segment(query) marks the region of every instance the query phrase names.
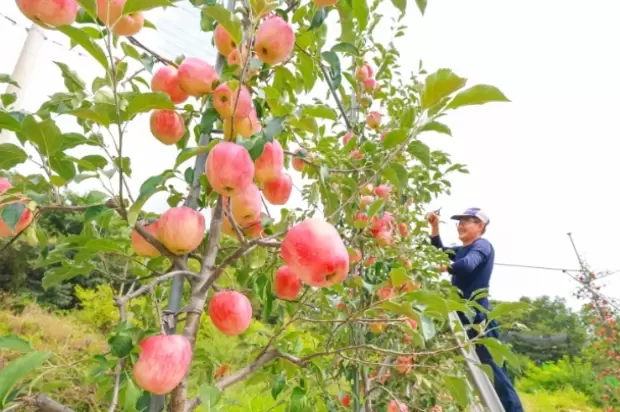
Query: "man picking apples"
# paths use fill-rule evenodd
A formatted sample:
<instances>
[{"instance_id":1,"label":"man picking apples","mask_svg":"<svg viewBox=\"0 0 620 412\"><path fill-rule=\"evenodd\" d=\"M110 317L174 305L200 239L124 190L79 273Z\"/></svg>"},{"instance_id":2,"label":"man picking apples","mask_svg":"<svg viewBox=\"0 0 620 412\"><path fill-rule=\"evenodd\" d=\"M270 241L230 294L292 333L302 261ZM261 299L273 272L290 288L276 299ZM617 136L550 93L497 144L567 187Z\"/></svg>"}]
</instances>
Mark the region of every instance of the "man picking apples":
<instances>
[{"instance_id":1,"label":"man picking apples","mask_svg":"<svg viewBox=\"0 0 620 412\"><path fill-rule=\"evenodd\" d=\"M494 248L488 240L482 238L490 221L487 215L479 208L470 208L461 213L450 218L458 221L457 231L463 246L451 247L445 247L441 240L439 232L439 214L432 212L426 215L431 227L431 241L432 245L445 251L449 251L449 257L452 262L449 268L441 268L442 271L446 271L452 275L452 284L462 292L465 299L470 299L476 290L489 288L494 262ZM494 374L494 383L495 389L506 412L522 412L523 408L517 393L507 374L505 367L496 364L487 348L483 345L475 345L477 354L481 362L492 367ZM493 319L487 326L486 336L490 337L499 338L498 325ZM476 310L475 323L480 323L486 319L486 314ZM476 301L486 309L490 310L489 300L485 297ZM472 322L461 312L457 312L464 326ZM476 336L477 332L471 328L466 331L471 340Z\"/></svg>"}]
</instances>

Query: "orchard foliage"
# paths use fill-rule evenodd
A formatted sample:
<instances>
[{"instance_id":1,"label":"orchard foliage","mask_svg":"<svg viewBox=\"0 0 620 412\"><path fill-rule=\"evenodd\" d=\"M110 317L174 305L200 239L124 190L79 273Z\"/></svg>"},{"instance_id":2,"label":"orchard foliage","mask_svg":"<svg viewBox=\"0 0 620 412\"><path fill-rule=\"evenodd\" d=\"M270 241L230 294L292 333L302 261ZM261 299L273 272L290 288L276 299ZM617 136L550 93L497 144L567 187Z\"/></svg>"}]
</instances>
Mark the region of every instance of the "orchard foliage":
<instances>
[{"instance_id":1,"label":"orchard foliage","mask_svg":"<svg viewBox=\"0 0 620 412\"><path fill-rule=\"evenodd\" d=\"M508 100L497 88L486 85L466 86L467 80L446 68L428 74L421 65L414 71L401 67L399 50L382 39L403 37L407 13L418 12L403 0L227 1L227 8L208 0L192 0L204 31L211 32L219 55L217 64L189 56L161 56L131 36L143 30L157 30L148 19L149 9L175 6L170 0L18 0L18 6L26 16L47 29L60 31L97 61L100 70L90 85L68 64L55 62L67 88L53 95L36 112L12 111L13 96L3 95L0 128L16 133L15 142L0 144L0 168L11 176L2 180L0 235L9 240L4 250L25 239L41 247L37 265L46 269L41 286L52 290L79 276L101 273L115 289L120 322L108 338L110 350L84 362L94 365L87 384L96 384L102 410L161 410L164 403L173 412L226 409L233 401L222 392L239 381L262 386L273 396L275 410L305 411L360 410L460 410L471 401L455 341L449 333L448 314L456 309L470 314L475 303L464 301L447 283L438 281L437 267L447 263L447 256L428 245L424 216L427 202L450 189L449 175L468 171L421 139L427 132L452 133L441 119L460 107ZM0 371L0 406L37 404L42 410L54 410L54 384L46 394L30 394L28 383L56 354L38 351L16 336L0 337L0 348L25 352ZM195 347L206 321L250 359L245 367L208 374ZM174 164L152 163L155 174L132 191L132 160L156 145L165 145L177 155ZM85 222L80 233L61 235L52 243L38 227L40 219L50 212L81 213ZM140 116L150 116L150 129L135 137L144 140L142 153L127 153L127 126ZM99 183L99 189L85 193L81 205L62 202L64 191L87 180ZM513 358L509 350L496 340L479 337L499 361ZM152 214L151 197L166 192L169 210ZM304 206L290 203L294 179L301 175ZM75 119L75 127L62 131L57 121L68 116ZM22 176L23 162L39 166L40 173ZM489 316L494 318L513 309L511 305L500 305ZM151 304L146 313L132 301L146 298ZM424 14L426 0L415 3ZM157 318L159 326L142 321Z\"/></svg>"}]
</instances>

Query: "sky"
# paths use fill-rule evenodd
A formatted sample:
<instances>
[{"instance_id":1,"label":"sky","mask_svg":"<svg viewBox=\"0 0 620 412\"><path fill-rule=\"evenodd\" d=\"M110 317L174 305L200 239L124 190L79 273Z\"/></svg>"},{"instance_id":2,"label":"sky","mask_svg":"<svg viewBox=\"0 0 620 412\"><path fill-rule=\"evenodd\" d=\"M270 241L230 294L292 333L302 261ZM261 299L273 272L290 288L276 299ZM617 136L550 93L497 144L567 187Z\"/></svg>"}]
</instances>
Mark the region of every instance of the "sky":
<instances>
[{"instance_id":1,"label":"sky","mask_svg":"<svg viewBox=\"0 0 620 412\"><path fill-rule=\"evenodd\" d=\"M578 264L567 234L572 232L581 253L595 271L620 269L620 258L614 240L620 230L620 221L615 220L618 198L614 176L619 176L618 147L618 127L614 119L620 93L620 59L616 54L620 30L615 18L620 12L620 4L610 0L593 0L586 3L573 0L429 0L425 17L411 9L406 19L407 35L396 40L404 67L416 68L420 58L429 72L445 67L470 80L469 85L484 83L499 87L512 102L462 108L444 118L454 136L428 134L423 138L432 148L444 150L452 155L453 161L467 164L471 174L452 177L453 191L430 205L430 210L441 206L445 222L441 230L447 243L457 242L456 228L446 217L472 206L482 207L492 219L486 236L495 246L497 263L576 269ZM84 52L69 51L64 38L46 31L48 38L37 52L37 62L30 73L22 100L24 110L36 110L47 96L64 89L61 76L53 61L67 62L89 82L100 69ZM214 60L215 53L210 47L210 36L200 32L197 14L186 5L178 10L152 11L146 15L163 31L139 33L139 39L168 58L183 54ZM578 303L571 295L577 285L560 271L515 268L497 265L491 281L492 298L506 300L547 295L565 297L574 308ZM173 164L175 154L168 147L154 144L148 128L148 116L143 115L129 128L126 143L127 151L132 153L134 175L130 185L135 193L143 180L157 173L162 164ZM12 2L0 12L0 38L12 39L1 43L0 73L11 73L19 55L29 24ZM620 273L607 279L605 290L609 296L620 297ZM146 205L149 209L160 210L165 207L165 198L155 197ZM62 115L58 122L65 131L75 126L70 117ZM294 190L289 205L301 203L301 196ZM300 176L293 174L294 180L301 185ZM386 42L392 39L384 32Z\"/></svg>"}]
</instances>

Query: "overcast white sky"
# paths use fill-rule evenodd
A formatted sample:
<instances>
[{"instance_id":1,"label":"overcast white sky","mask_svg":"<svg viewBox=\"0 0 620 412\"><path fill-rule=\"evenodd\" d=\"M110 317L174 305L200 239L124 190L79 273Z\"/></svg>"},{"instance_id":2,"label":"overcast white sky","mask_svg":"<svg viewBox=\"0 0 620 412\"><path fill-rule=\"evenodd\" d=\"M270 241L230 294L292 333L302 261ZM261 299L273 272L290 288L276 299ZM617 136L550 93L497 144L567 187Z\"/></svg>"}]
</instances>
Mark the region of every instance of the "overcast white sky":
<instances>
[{"instance_id":1,"label":"overcast white sky","mask_svg":"<svg viewBox=\"0 0 620 412\"><path fill-rule=\"evenodd\" d=\"M438 200L432 207L443 206L442 213L445 217L467 207L476 206L486 209L492 220L487 236L496 247L496 262L567 268L578 268L577 262L566 233L572 231L582 253L595 270L620 270L620 257L614 239L620 229L620 221L614 219L618 205L616 178L619 174L618 151L618 128L614 119L620 94L620 62L618 51L620 3L610 0L592 0L586 3L575 0L429 0L427 14L422 18L413 10L407 18L409 33L398 41L405 66L415 67L421 58L429 71L446 66L474 83L485 83L497 86L511 99L510 103L463 108L446 118L454 136L429 135L424 139L433 147L448 151L454 160L468 165L472 174L453 179L453 195ZM213 58L213 51L208 49L209 37L200 34L197 15L184 10L153 12L146 15L165 31L158 34L141 33L139 38L168 57L182 54ZM576 304L570 295L576 285L560 272L511 268L496 266L490 290L494 298L512 300L522 296L559 295ZM41 49L24 98L24 109L35 110L46 96L63 89L60 72L51 61L56 60L68 63L89 81L99 69L91 60L48 40ZM173 150L155 143L148 130L146 115L130 128L128 141L135 172L134 186L175 160ZM0 38L5 39L0 46L0 73L11 73L26 35L24 28L29 25L11 1L0 13L18 22L14 25L0 15ZM607 293L620 298L620 273L608 281ZM456 241L454 225L449 223L442 228L447 242ZM162 209L164 201L161 197L149 202L149 209ZM295 191L291 203L299 202L300 196ZM60 124L72 127L68 117ZM54 40L65 40L48 32Z\"/></svg>"}]
</instances>

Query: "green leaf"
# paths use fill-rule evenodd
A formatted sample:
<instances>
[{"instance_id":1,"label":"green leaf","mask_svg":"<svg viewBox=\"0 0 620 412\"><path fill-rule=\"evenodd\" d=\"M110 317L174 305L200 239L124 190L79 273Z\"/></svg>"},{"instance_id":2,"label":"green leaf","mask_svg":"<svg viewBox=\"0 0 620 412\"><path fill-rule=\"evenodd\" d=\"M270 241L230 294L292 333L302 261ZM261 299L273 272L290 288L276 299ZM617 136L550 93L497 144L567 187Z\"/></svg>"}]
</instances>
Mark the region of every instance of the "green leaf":
<instances>
[{"instance_id":1,"label":"green leaf","mask_svg":"<svg viewBox=\"0 0 620 412\"><path fill-rule=\"evenodd\" d=\"M420 161L424 165L427 167L430 167L430 149L427 145L422 142L418 140L413 140L415 141L411 142L407 149L409 153Z\"/></svg>"},{"instance_id":2,"label":"green leaf","mask_svg":"<svg viewBox=\"0 0 620 412\"><path fill-rule=\"evenodd\" d=\"M331 82L333 87L337 89L340 85L342 80L342 76L340 60L337 54L331 51L326 51L321 54L323 58L330 66Z\"/></svg>"},{"instance_id":3,"label":"green leaf","mask_svg":"<svg viewBox=\"0 0 620 412\"><path fill-rule=\"evenodd\" d=\"M111 337L108 341L110 345L111 350L111 354L119 358L123 358L129 355L133 348L133 341L131 336L122 334L118 334Z\"/></svg>"},{"instance_id":4,"label":"green leaf","mask_svg":"<svg viewBox=\"0 0 620 412\"><path fill-rule=\"evenodd\" d=\"M424 338L427 341L431 340L436 334L437 332L436 328L432 319L426 315L425 314L421 314L421 327Z\"/></svg>"},{"instance_id":5,"label":"green leaf","mask_svg":"<svg viewBox=\"0 0 620 412\"><path fill-rule=\"evenodd\" d=\"M16 132L20 131L21 125L19 121L13 116L9 113L5 111L0 111L0 129Z\"/></svg>"},{"instance_id":6,"label":"green leaf","mask_svg":"<svg viewBox=\"0 0 620 412\"><path fill-rule=\"evenodd\" d=\"M393 312L397 314L403 315L416 320L417 321L421 320L421 314L414 310L409 303L405 303L399 304L395 302L387 301L381 304L380 307L383 309Z\"/></svg>"},{"instance_id":7,"label":"green leaf","mask_svg":"<svg viewBox=\"0 0 620 412\"><path fill-rule=\"evenodd\" d=\"M71 92L85 91L85 83L79 76L76 72L71 70L68 65L64 63L53 61L61 70L64 81L65 87Z\"/></svg>"},{"instance_id":8,"label":"green leaf","mask_svg":"<svg viewBox=\"0 0 620 412\"><path fill-rule=\"evenodd\" d=\"M104 205L93 205L95 206L91 206L85 211L84 216L84 220L87 221L91 220L95 218L107 210L107 207Z\"/></svg>"},{"instance_id":9,"label":"green leaf","mask_svg":"<svg viewBox=\"0 0 620 412\"><path fill-rule=\"evenodd\" d=\"M32 115L29 115L24 118L21 129L23 135L38 147L39 152L45 156L51 156L62 148L63 145L61 132L60 130L52 119L47 119L38 123Z\"/></svg>"},{"instance_id":10,"label":"green leaf","mask_svg":"<svg viewBox=\"0 0 620 412\"><path fill-rule=\"evenodd\" d=\"M127 382L124 395L124 411L133 411L137 409L136 406L141 396L142 392L134 383L132 379L128 378L126 382Z\"/></svg>"},{"instance_id":11,"label":"green leaf","mask_svg":"<svg viewBox=\"0 0 620 412\"><path fill-rule=\"evenodd\" d=\"M66 35L90 54L107 70L108 68L108 62L105 54L102 48L83 30L73 26L64 25L56 27L58 30Z\"/></svg>"},{"instance_id":12,"label":"green leaf","mask_svg":"<svg viewBox=\"0 0 620 412\"><path fill-rule=\"evenodd\" d=\"M451 102L447 105L447 109L453 109L464 106L473 105L480 105L491 102L510 102L510 100L496 87L488 85L476 85L457 94Z\"/></svg>"},{"instance_id":13,"label":"green leaf","mask_svg":"<svg viewBox=\"0 0 620 412\"><path fill-rule=\"evenodd\" d=\"M223 393L216 387L210 385L206 383L199 387L198 393L199 393L203 405L207 406L207 410L211 411L214 406L216 406L221 399Z\"/></svg>"},{"instance_id":14,"label":"green leaf","mask_svg":"<svg viewBox=\"0 0 620 412\"><path fill-rule=\"evenodd\" d=\"M416 3L422 15L424 15L427 5L427 0L416 0Z\"/></svg>"},{"instance_id":15,"label":"green leaf","mask_svg":"<svg viewBox=\"0 0 620 412\"><path fill-rule=\"evenodd\" d=\"M30 371L35 370L44 364L52 354L45 352L30 352L8 363L4 368L0 370L0 407L4 407L7 397L14 385L27 375Z\"/></svg>"},{"instance_id":16,"label":"green leaf","mask_svg":"<svg viewBox=\"0 0 620 412\"><path fill-rule=\"evenodd\" d=\"M270 141L278 135L284 130L283 123L287 118L283 116L281 117L273 117L270 121L265 127L263 132L266 138ZM261 152L262 154L262 149Z\"/></svg>"},{"instance_id":17,"label":"green leaf","mask_svg":"<svg viewBox=\"0 0 620 412\"><path fill-rule=\"evenodd\" d=\"M444 378L446 385L449 389L450 393L453 398L464 411L469 404L469 387L466 380L460 377L454 376L445 376Z\"/></svg>"},{"instance_id":18,"label":"green leaf","mask_svg":"<svg viewBox=\"0 0 620 412\"><path fill-rule=\"evenodd\" d=\"M96 268L89 264L82 265L70 264L66 264L68 265L52 268L46 271L42 281L42 285L45 290L62 282L80 276L88 274L92 270Z\"/></svg>"},{"instance_id":19,"label":"green leaf","mask_svg":"<svg viewBox=\"0 0 620 412\"><path fill-rule=\"evenodd\" d=\"M285 387L286 382L286 378L282 375L277 375L274 380L271 386L271 393L274 400L275 400Z\"/></svg>"},{"instance_id":20,"label":"green leaf","mask_svg":"<svg viewBox=\"0 0 620 412\"><path fill-rule=\"evenodd\" d=\"M368 211L367 215L369 220L379 211L384 204L385 200L380 198L376 200L368 207Z\"/></svg>"},{"instance_id":21,"label":"green leaf","mask_svg":"<svg viewBox=\"0 0 620 412\"><path fill-rule=\"evenodd\" d=\"M189 148L184 149L179 153L175 162L174 169L176 169L182 164L186 161L193 157L203 153L208 153L212 148L214 146L220 141L214 139L209 145L205 146L200 146Z\"/></svg>"},{"instance_id":22,"label":"green leaf","mask_svg":"<svg viewBox=\"0 0 620 412\"><path fill-rule=\"evenodd\" d=\"M6 143L4 144L0 144L0 170L8 170L26 161L28 157L26 153L19 147L13 144Z\"/></svg>"},{"instance_id":23,"label":"green leaf","mask_svg":"<svg viewBox=\"0 0 620 412\"><path fill-rule=\"evenodd\" d=\"M396 147L406 141L408 134L406 130L402 130L398 129L399 130L393 130L388 133L384 138L383 143L383 147L387 149L391 149Z\"/></svg>"},{"instance_id":24,"label":"green leaf","mask_svg":"<svg viewBox=\"0 0 620 412\"><path fill-rule=\"evenodd\" d=\"M306 402L306 393L301 387L297 386L294 389L291 395L289 412L303 412Z\"/></svg>"},{"instance_id":25,"label":"green leaf","mask_svg":"<svg viewBox=\"0 0 620 412\"><path fill-rule=\"evenodd\" d=\"M312 30L321 26L326 18L327 18L329 11L326 7L320 7L315 13L312 18L310 26L308 30Z\"/></svg>"},{"instance_id":26,"label":"green leaf","mask_svg":"<svg viewBox=\"0 0 620 412\"><path fill-rule=\"evenodd\" d=\"M446 134L450 136L452 136L452 134L450 128L446 125L442 123L435 121L431 121L433 122L426 123L420 130L420 132L427 131L434 131L440 133Z\"/></svg>"},{"instance_id":27,"label":"green leaf","mask_svg":"<svg viewBox=\"0 0 620 412\"><path fill-rule=\"evenodd\" d=\"M526 310L531 308L530 304L523 302L503 302L505 303L500 303L495 306L487 316L489 322L494 319L499 318L506 314L510 313L512 314L516 312Z\"/></svg>"},{"instance_id":28,"label":"green leaf","mask_svg":"<svg viewBox=\"0 0 620 412\"><path fill-rule=\"evenodd\" d=\"M14 231L15 227L20 220L22 215L26 208L24 204L20 202L13 203L3 206L0 210L0 217L9 228L12 231Z\"/></svg>"},{"instance_id":29,"label":"green leaf","mask_svg":"<svg viewBox=\"0 0 620 412\"><path fill-rule=\"evenodd\" d=\"M162 92L155 92L151 93L144 93L136 94L130 101L127 108L125 118L126 120L130 119L137 114L152 111L150 110L161 109L173 110L175 107L168 95Z\"/></svg>"},{"instance_id":30,"label":"green leaf","mask_svg":"<svg viewBox=\"0 0 620 412\"><path fill-rule=\"evenodd\" d=\"M78 4L91 16L96 19L97 17L97 7L96 0L77 0Z\"/></svg>"},{"instance_id":31,"label":"green leaf","mask_svg":"<svg viewBox=\"0 0 620 412\"><path fill-rule=\"evenodd\" d=\"M408 187L409 177L409 173L405 166L400 163L393 163L389 166L388 170L392 170L396 176L397 182L393 180L392 181L397 187L404 188Z\"/></svg>"},{"instance_id":32,"label":"green leaf","mask_svg":"<svg viewBox=\"0 0 620 412\"><path fill-rule=\"evenodd\" d=\"M409 277L405 268L401 267L400 268L396 268L391 270L389 274L391 280L394 287L399 287L405 284L409 279Z\"/></svg>"},{"instance_id":33,"label":"green leaf","mask_svg":"<svg viewBox=\"0 0 620 412\"><path fill-rule=\"evenodd\" d=\"M138 12L152 9L158 7L164 7L174 5L168 0L127 0L123 8L123 15L125 15Z\"/></svg>"},{"instance_id":34,"label":"green leaf","mask_svg":"<svg viewBox=\"0 0 620 412\"><path fill-rule=\"evenodd\" d=\"M12 335L2 336L0 338L0 349L5 349L17 352L26 353L31 352L34 350L30 342L23 339L15 335L11 334Z\"/></svg>"},{"instance_id":35,"label":"green leaf","mask_svg":"<svg viewBox=\"0 0 620 412\"><path fill-rule=\"evenodd\" d=\"M306 115L317 118L322 118L331 120L336 121L337 119L337 113L331 108L325 105L317 105L315 106L308 106L304 107L303 112Z\"/></svg>"},{"instance_id":36,"label":"green leaf","mask_svg":"<svg viewBox=\"0 0 620 412\"><path fill-rule=\"evenodd\" d=\"M88 155L78 160L78 167L80 171L95 171L103 168L108 165L108 161L105 157L98 155Z\"/></svg>"},{"instance_id":37,"label":"green leaf","mask_svg":"<svg viewBox=\"0 0 620 412\"><path fill-rule=\"evenodd\" d=\"M144 206L151 196L156 193L165 190L161 187L156 187L139 195L134 204L129 208L128 213L128 222L130 226L134 226L141 211Z\"/></svg>"},{"instance_id":38,"label":"green leaf","mask_svg":"<svg viewBox=\"0 0 620 412\"><path fill-rule=\"evenodd\" d=\"M3 73L1 74L0 75L0 83L9 84L19 88L20 87L18 83L14 80L12 79L10 75Z\"/></svg>"},{"instance_id":39,"label":"green leaf","mask_svg":"<svg viewBox=\"0 0 620 412\"><path fill-rule=\"evenodd\" d=\"M5 94L0 94L0 101L1 99L3 107L8 107L14 103L17 99L17 95L14 93L3 93Z\"/></svg>"},{"instance_id":40,"label":"green leaf","mask_svg":"<svg viewBox=\"0 0 620 412\"><path fill-rule=\"evenodd\" d=\"M93 121L97 123L106 127L110 126L110 119L104 111L97 111L92 108L78 108L67 113L76 117Z\"/></svg>"},{"instance_id":41,"label":"green leaf","mask_svg":"<svg viewBox=\"0 0 620 412\"><path fill-rule=\"evenodd\" d=\"M511 351L509 347L498 340L493 338L483 338L479 339L477 343L484 345L488 349L492 356L494 361L500 366L507 362L512 365L518 366L519 362L515 354Z\"/></svg>"},{"instance_id":42,"label":"green leaf","mask_svg":"<svg viewBox=\"0 0 620 412\"><path fill-rule=\"evenodd\" d=\"M49 158L49 161L51 169L67 182L71 181L75 177L77 173L73 160L67 156L63 152L59 152Z\"/></svg>"},{"instance_id":43,"label":"green leaf","mask_svg":"<svg viewBox=\"0 0 620 412\"><path fill-rule=\"evenodd\" d=\"M369 9L366 0L352 0L352 4L353 14L359 25L359 29L362 31L366 29L368 23Z\"/></svg>"},{"instance_id":44,"label":"green leaf","mask_svg":"<svg viewBox=\"0 0 620 412\"><path fill-rule=\"evenodd\" d=\"M407 0L391 0L393 5L403 14L406 13Z\"/></svg>"},{"instance_id":45,"label":"green leaf","mask_svg":"<svg viewBox=\"0 0 620 412\"><path fill-rule=\"evenodd\" d=\"M123 254L125 253L125 249L122 244L117 241L110 239L100 239L91 239L84 245L84 249L89 250L96 251L102 253L114 253Z\"/></svg>"},{"instance_id":46,"label":"green leaf","mask_svg":"<svg viewBox=\"0 0 620 412\"><path fill-rule=\"evenodd\" d=\"M359 51L353 44L342 42L333 46L331 49L332 52L336 52L347 53L357 56L361 53Z\"/></svg>"},{"instance_id":47,"label":"green leaf","mask_svg":"<svg viewBox=\"0 0 620 412\"><path fill-rule=\"evenodd\" d=\"M423 109L429 109L441 101L445 97L450 95L460 89L465 85L467 80L456 75L449 69L440 69L432 74L428 75L425 81L425 86L421 98L421 105Z\"/></svg>"},{"instance_id":48,"label":"green leaf","mask_svg":"<svg viewBox=\"0 0 620 412\"><path fill-rule=\"evenodd\" d=\"M243 35L242 22L232 13L225 8L219 5L208 5L203 9L205 14L212 18L228 32L237 45L239 45L243 39Z\"/></svg>"}]
</instances>

